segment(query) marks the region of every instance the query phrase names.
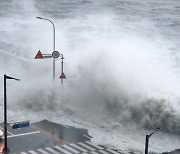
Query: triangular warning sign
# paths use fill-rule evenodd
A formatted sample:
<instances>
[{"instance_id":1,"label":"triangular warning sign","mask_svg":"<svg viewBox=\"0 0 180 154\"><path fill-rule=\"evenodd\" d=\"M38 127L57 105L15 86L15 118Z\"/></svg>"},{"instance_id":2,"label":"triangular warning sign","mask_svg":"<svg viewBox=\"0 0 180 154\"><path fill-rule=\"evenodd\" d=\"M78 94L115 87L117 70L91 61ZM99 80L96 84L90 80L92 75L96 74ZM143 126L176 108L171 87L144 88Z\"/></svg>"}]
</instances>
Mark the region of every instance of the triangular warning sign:
<instances>
[{"instance_id":1,"label":"triangular warning sign","mask_svg":"<svg viewBox=\"0 0 180 154\"><path fill-rule=\"evenodd\" d=\"M64 73L62 73L59 78L64 79L66 79L66 77Z\"/></svg>"},{"instance_id":2,"label":"triangular warning sign","mask_svg":"<svg viewBox=\"0 0 180 154\"><path fill-rule=\"evenodd\" d=\"M44 58L40 50L39 50L35 57L35 59L43 59Z\"/></svg>"}]
</instances>

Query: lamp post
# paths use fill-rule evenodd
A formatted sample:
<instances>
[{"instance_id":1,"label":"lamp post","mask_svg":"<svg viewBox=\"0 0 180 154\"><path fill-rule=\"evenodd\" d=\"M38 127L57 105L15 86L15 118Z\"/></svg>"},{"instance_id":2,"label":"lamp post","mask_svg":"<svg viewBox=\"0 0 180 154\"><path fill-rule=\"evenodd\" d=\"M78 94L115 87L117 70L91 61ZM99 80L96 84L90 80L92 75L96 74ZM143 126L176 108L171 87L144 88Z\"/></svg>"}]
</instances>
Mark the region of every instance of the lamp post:
<instances>
[{"instance_id":1,"label":"lamp post","mask_svg":"<svg viewBox=\"0 0 180 154\"><path fill-rule=\"evenodd\" d=\"M7 105L6 90L6 81L7 79L20 80L20 79L15 78L5 75L4 76L4 141L5 139L3 151L4 154L8 154L10 151L8 147L7 146Z\"/></svg>"},{"instance_id":2,"label":"lamp post","mask_svg":"<svg viewBox=\"0 0 180 154\"><path fill-rule=\"evenodd\" d=\"M147 134L146 137L145 150L145 154L148 154L148 149L149 139L156 131L160 130L160 128L156 128L151 134Z\"/></svg>"},{"instance_id":3,"label":"lamp post","mask_svg":"<svg viewBox=\"0 0 180 154\"><path fill-rule=\"evenodd\" d=\"M41 19L49 21L53 26L53 53L55 50L55 28L54 23L50 20L46 18L40 17L36 17L37 19ZM55 58L53 58L53 80L55 80Z\"/></svg>"}]
</instances>

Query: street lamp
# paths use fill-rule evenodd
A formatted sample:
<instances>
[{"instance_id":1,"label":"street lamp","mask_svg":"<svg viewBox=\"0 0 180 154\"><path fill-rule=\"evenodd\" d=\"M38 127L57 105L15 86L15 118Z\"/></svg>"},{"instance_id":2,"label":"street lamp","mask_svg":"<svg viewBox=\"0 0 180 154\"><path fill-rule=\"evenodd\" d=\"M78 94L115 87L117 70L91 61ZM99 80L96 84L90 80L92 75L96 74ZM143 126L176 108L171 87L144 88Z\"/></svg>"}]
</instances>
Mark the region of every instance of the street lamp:
<instances>
[{"instance_id":1,"label":"street lamp","mask_svg":"<svg viewBox=\"0 0 180 154\"><path fill-rule=\"evenodd\" d=\"M17 80L17 81L21 79L14 78L6 75L4 75L4 139L5 141L3 151L4 154L8 154L10 151L8 147L7 146L7 106L6 91L6 80L9 79Z\"/></svg>"},{"instance_id":2,"label":"street lamp","mask_svg":"<svg viewBox=\"0 0 180 154\"><path fill-rule=\"evenodd\" d=\"M53 53L55 50L55 28L54 23L50 20L46 18L40 17L36 17L37 19L41 19L49 21L53 26ZM55 80L55 58L53 58L53 80Z\"/></svg>"},{"instance_id":3,"label":"street lamp","mask_svg":"<svg viewBox=\"0 0 180 154\"><path fill-rule=\"evenodd\" d=\"M145 154L148 154L148 149L149 139L156 131L160 130L160 128L156 128L151 134L147 134L146 137L145 150Z\"/></svg>"}]
</instances>

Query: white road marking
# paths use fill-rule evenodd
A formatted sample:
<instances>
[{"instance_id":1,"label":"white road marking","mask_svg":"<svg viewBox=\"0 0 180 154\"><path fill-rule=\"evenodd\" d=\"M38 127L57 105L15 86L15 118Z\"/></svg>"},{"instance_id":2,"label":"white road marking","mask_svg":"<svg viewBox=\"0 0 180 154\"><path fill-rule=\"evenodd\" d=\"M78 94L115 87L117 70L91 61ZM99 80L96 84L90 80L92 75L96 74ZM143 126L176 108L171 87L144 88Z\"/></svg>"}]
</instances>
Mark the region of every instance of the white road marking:
<instances>
[{"instance_id":1,"label":"white road marking","mask_svg":"<svg viewBox=\"0 0 180 154\"><path fill-rule=\"evenodd\" d=\"M100 154L94 151L91 151L92 154Z\"/></svg>"},{"instance_id":2,"label":"white road marking","mask_svg":"<svg viewBox=\"0 0 180 154\"><path fill-rule=\"evenodd\" d=\"M46 148L46 149L51 152L55 154L58 154L58 152L53 149L49 147Z\"/></svg>"},{"instance_id":3,"label":"white road marking","mask_svg":"<svg viewBox=\"0 0 180 154\"><path fill-rule=\"evenodd\" d=\"M78 143L78 144L88 149L93 151L97 149L95 149L81 142Z\"/></svg>"},{"instance_id":4,"label":"white road marking","mask_svg":"<svg viewBox=\"0 0 180 154\"><path fill-rule=\"evenodd\" d=\"M67 145L62 145L62 146L71 151L75 153L80 153L80 152L72 148Z\"/></svg>"},{"instance_id":5,"label":"white road marking","mask_svg":"<svg viewBox=\"0 0 180 154\"><path fill-rule=\"evenodd\" d=\"M21 136L34 134L39 133L41 132L39 131L35 131L37 132L32 132L28 133L20 134L9 136L7 137L9 138Z\"/></svg>"},{"instance_id":6,"label":"white road marking","mask_svg":"<svg viewBox=\"0 0 180 154\"><path fill-rule=\"evenodd\" d=\"M82 135L85 136L87 138L91 139L92 137L86 135Z\"/></svg>"},{"instance_id":7,"label":"white road marking","mask_svg":"<svg viewBox=\"0 0 180 154\"><path fill-rule=\"evenodd\" d=\"M114 154L119 154L119 153L115 151L110 149L105 149L108 151Z\"/></svg>"},{"instance_id":8,"label":"white road marking","mask_svg":"<svg viewBox=\"0 0 180 154\"><path fill-rule=\"evenodd\" d=\"M69 152L62 148L58 146L54 146L55 148L62 152L66 154L73 154Z\"/></svg>"},{"instance_id":9,"label":"white road marking","mask_svg":"<svg viewBox=\"0 0 180 154\"><path fill-rule=\"evenodd\" d=\"M63 126L69 129L71 127L66 126L66 125Z\"/></svg>"},{"instance_id":10,"label":"white road marking","mask_svg":"<svg viewBox=\"0 0 180 154\"><path fill-rule=\"evenodd\" d=\"M99 146L94 144L94 143L87 141L85 142L92 146L98 149L105 149Z\"/></svg>"},{"instance_id":11,"label":"white road marking","mask_svg":"<svg viewBox=\"0 0 180 154\"><path fill-rule=\"evenodd\" d=\"M14 134L8 131L7 131L9 134L14 135ZM0 128L3 130L4 130L1 126Z\"/></svg>"},{"instance_id":12,"label":"white road marking","mask_svg":"<svg viewBox=\"0 0 180 154\"><path fill-rule=\"evenodd\" d=\"M107 149L90 142L91 141L87 141L83 142L79 142L76 144L72 144L68 145L64 144L65 145L51 147L47 147L43 150L44 149L37 149L37 152L36 152L32 150L31 150L26 153L27 152L21 152L21 154L29 154L27 153L35 154L51 154L49 153L58 154L63 154L61 153L68 154L81 154L79 153L84 154L111 154L109 153L116 154L120 154L120 153L116 151L111 149ZM30 133L25 133L28 134Z\"/></svg>"},{"instance_id":13,"label":"white road marking","mask_svg":"<svg viewBox=\"0 0 180 154\"><path fill-rule=\"evenodd\" d=\"M37 149L38 151L44 154L50 154L42 149Z\"/></svg>"},{"instance_id":14,"label":"white road marking","mask_svg":"<svg viewBox=\"0 0 180 154\"><path fill-rule=\"evenodd\" d=\"M109 153L103 150L100 150L98 151L104 154L109 154Z\"/></svg>"},{"instance_id":15,"label":"white road marking","mask_svg":"<svg viewBox=\"0 0 180 154\"><path fill-rule=\"evenodd\" d=\"M31 150L30 152L29 150L29 153L34 154L39 154Z\"/></svg>"},{"instance_id":16,"label":"white road marking","mask_svg":"<svg viewBox=\"0 0 180 154\"><path fill-rule=\"evenodd\" d=\"M86 152L87 152L87 150L82 148L75 144L69 144L72 146L81 151Z\"/></svg>"}]
</instances>

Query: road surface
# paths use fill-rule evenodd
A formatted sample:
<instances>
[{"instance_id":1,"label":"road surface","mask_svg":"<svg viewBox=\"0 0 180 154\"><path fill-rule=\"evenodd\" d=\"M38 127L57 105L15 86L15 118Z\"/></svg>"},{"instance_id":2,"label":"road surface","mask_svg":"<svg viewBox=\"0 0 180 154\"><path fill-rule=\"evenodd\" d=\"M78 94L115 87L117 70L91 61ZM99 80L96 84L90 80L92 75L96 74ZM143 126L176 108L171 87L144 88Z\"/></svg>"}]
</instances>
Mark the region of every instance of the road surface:
<instances>
[{"instance_id":1,"label":"road surface","mask_svg":"<svg viewBox=\"0 0 180 154\"><path fill-rule=\"evenodd\" d=\"M46 120L43 120L43 121L31 124L27 127L19 129L12 129L11 125L8 126L8 146L10 150L10 153L15 154L76 154L80 153L85 154L117 154L122 153L112 149L108 149L102 146L98 145L95 144L91 142L91 137L88 133L86 129L79 129L74 127L68 126L52 123ZM3 123L0 124L0 129L3 130Z\"/></svg>"}]
</instances>

